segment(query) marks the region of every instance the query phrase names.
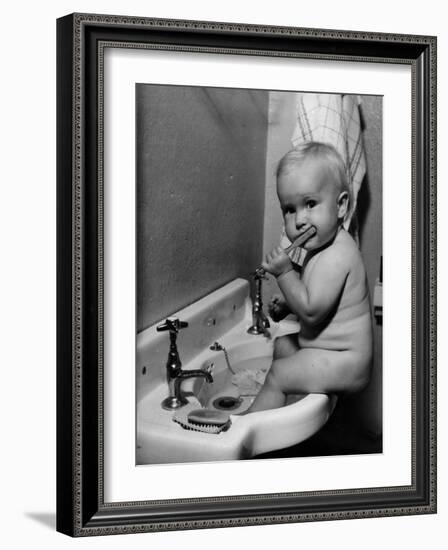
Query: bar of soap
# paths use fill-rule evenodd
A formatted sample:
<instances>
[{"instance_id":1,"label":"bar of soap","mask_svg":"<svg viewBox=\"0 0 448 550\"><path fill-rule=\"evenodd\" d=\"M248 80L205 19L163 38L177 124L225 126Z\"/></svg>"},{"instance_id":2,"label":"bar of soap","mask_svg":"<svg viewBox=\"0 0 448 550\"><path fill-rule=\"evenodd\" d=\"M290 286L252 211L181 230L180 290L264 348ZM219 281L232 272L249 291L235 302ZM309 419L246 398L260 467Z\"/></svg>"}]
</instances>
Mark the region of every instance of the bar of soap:
<instances>
[{"instance_id":1,"label":"bar of soap","mask_svg":"<svg viewBox=\"0 0 448 550\"><path fill-rule=\"evenodd\" d=\"M215 410L209 409L204 408L191 411L187 417L188 421L199 424L212 425L221 426L225 424L229 421L229 415L224 412Z\"/></svg>"}]
</instances>

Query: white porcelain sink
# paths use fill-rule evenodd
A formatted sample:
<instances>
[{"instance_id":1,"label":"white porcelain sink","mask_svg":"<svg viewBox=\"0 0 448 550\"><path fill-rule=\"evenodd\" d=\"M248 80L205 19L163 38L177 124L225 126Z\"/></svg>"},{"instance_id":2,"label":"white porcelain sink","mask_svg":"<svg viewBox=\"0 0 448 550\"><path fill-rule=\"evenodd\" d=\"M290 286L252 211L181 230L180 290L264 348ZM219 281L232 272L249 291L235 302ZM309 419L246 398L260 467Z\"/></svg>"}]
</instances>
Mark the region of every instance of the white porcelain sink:
<instances>
[{"instance_id":1,"label":"white porcelain sink","mask_svg":"<svg viewBox=\"0 0 448 550\"><path fill-rule=\"evenodd\" d=\"M225 348L230 366L228 364L223 350L217 350L209 355L200 367L204 370L209 370L213 376L213 383L208 383L203 378L191 379L189 384L185 383L184 390L196 397L202 407L217 410L225 411L236 416L249 408L259 390L272 362L273 340L265 337L257 338L244 334L234 335L236 341ZM290 395L286 404L293 403L302 400L307 395ZM289 328L293 329L295 324L290 323ZM286 327L277 326L277 331ZM234 417L233 422L238 421Z\"/></svg>"},{"instance_id":2,"label":"white porcelain sink","mask_svg":"<svg viewBox=\"0 0 448 550\"><path fill-rule=\"evenodd\" d=\"M311 436L323 426L333 410L336 399L323 394L314 394L290 396L285 407L240 416L236 414L248 408L256 392L244 391L234 383L240 372L267 370L271 364L274 338L299 331L299 325L293 321L271 322L270 337L249 335L247 329L251 323L251 306L247 281L238 279L172 316L188 322L190 326L179 334L179 352L183 362L183 369L211 369L214 381L210 385L202 378L187 379L181 387L188 400L203 406L225 410L230 414L231 426L227 431L215 434L187 430L172 420L174 413L163 409L161 403L169 393L164 370L168 346L168 333L159 333L152 327L137 337L137 464L207 461L245 459L263 453L297 444ZM223 351L211 351L210 346L216 340L227 350L229 361L236 378L228 368ZM189 334L198 343L185 344L186 362L183 353L183 345Z\"/></svg>"}]
</instances>

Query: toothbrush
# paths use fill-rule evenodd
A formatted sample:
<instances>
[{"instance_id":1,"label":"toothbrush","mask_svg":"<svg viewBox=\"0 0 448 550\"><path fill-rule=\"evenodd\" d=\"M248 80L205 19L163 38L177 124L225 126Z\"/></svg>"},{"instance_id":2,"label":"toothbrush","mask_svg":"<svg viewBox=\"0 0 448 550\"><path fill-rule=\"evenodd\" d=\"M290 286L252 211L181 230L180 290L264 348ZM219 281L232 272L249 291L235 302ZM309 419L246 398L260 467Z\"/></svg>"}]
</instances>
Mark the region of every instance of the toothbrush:
<instances>
[{"instance_id":1,"label":"toothbrush","mask_svg":"<svg viewBox=\"0 0 448 550\"><path fill-rule=\"evenodd\" d=\"M301 246L312 236L316 233L316 229L314 226L308 225L302 230L302 232L296 239L292 244L285 249L284 250L287 254L296 248Z\"/></svg>"},{"instance_id":2,"label":"toothbrush","mask_svg":"<svg viewBox=\"0 0 448 550\"><path fill-rule=\"evenodd\" d=\"M293 243L284 250L287 255L293 250L301 246L311 237L316 233L316 228L310 225L306 225L302 230L301 234L297 237ZM254 272L258 276L264 276L265 272L264 268L260 267Z\"/></svg>"}]
</instances>

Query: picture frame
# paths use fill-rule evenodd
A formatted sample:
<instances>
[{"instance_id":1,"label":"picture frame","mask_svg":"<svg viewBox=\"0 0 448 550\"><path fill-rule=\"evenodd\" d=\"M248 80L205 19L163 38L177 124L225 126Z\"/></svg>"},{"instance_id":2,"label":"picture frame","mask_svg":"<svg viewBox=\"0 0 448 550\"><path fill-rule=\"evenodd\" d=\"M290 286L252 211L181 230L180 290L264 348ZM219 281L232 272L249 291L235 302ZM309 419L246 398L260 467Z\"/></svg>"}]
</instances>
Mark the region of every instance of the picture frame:
<instances>
[{"instance_id":1,"label":"picture frame","mask_svg":"<svg viewBox=\"0 0 448 550\"><path fill-rule=\"evenodd\" d=\"M72 537L237 526L436 513L436 43L436 37L193 21L87 14L73 14L57 20L57 294L57 530ZM411 457L412 471L410 485L293 492L285 492L163 499L152 498L150 486L145 500L105 502L104 457L104 271L104 128L103 124L104 76L103 56L106 47L137 49L144 47L161 51L179 51L268 57L274 60L280 58L405 65L411 67L412 125L412 270L410 274L412 291L412 352L410 356L412 429Z\"/></svg>"}]
</instances>

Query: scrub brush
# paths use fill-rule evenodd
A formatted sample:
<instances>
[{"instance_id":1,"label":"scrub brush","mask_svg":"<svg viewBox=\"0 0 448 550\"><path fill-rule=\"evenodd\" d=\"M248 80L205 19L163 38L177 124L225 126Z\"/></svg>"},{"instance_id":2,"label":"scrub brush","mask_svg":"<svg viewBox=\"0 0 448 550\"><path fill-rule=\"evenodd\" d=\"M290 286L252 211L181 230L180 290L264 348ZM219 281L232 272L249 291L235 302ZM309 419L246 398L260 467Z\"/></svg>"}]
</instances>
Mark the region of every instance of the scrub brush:
<instances>
[{"instance_id":1,"label":"scrub brush","mask_svg":"<svg viewBox=\"0 0 448 550\"><path fill-rule=\"evenodd\" d=\"M194 402L186 405L174 413L173 417L173 421L181 425L183 428L206 433L217 434L228 429L231 425L231 421L229 415L223 412L205 408L198 408L198 404Z\"/></svg>"}]
</instances>

